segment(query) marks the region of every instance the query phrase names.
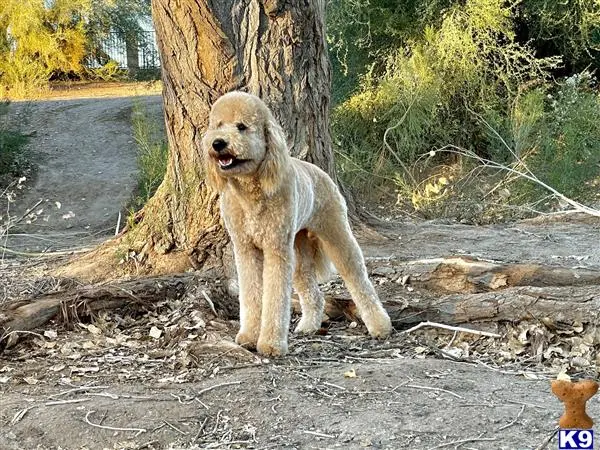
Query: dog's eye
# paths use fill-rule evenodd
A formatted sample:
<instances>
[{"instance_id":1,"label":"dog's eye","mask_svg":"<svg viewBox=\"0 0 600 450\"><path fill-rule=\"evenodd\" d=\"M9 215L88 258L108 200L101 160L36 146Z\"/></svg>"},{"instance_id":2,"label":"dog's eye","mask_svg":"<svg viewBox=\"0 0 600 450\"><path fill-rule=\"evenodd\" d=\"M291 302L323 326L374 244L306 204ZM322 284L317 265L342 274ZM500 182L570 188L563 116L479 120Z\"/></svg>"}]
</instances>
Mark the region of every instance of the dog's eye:
<instances>
[{"instance_id":1,"label":"dog's eye","mask_svg":"<svg viewBox=\"0 0 600 450\"><path fill-rule=\"evenodd\" d=\"M243 123L237 123L236 126L239 131L243 131L247 129L248 127Z\"/></svg>"}]
</instances>

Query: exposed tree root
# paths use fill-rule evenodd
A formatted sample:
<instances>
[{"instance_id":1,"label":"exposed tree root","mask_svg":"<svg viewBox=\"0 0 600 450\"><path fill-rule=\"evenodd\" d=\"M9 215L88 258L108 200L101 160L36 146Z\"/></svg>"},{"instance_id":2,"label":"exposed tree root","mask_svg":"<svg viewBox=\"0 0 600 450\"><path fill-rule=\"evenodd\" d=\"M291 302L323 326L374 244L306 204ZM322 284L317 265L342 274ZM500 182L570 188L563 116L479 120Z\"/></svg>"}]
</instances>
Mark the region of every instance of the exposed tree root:
<instances>
[{"instance_id":1,"label":"exposed tree root","mask_svg":"<svg viewBox=\"0 0 600 450\"><path fill-rule=\"evenodd\" d=\"M501 264L463 258L447 258L400 263L391 267L393 279L380 286L383 302L397 328L402 328L423 321L431 321L454 325L476 322L539 320L550 326L562 322L597 323L600 315L600 272L529 264ZM229 294L223 284L216 285L209 279L193 274L185 274L131 280L78 287L28 300L22 300L4 305L0 311L0 349L13 345L21 337L54 319L70 322L88 319L103 310L120 309L143 310L167 299L175 299L200 283L210 283L213 294L210 301L217 312L225 317L235 317L237 312L237 300ZM346 293L327 298L326 313L330 318L346 317L353 320L357 319L356 308ZM294 308L300 310L295 301Z\"/></svg>"}]
</instances>

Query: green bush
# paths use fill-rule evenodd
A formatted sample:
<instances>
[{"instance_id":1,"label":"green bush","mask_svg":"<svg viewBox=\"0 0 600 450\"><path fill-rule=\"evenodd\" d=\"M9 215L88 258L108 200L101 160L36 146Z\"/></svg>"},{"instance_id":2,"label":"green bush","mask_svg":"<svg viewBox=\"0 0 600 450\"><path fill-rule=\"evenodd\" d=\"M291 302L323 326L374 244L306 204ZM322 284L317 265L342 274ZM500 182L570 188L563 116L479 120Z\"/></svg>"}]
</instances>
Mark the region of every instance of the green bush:
<instances>
[{"instance_id":1,"label":"green bush","mask_svg":"<svg viewBox=\"0 0 600 450\"><path fill-rule=\"evenodd\" d=\"M6 185L6 180L23 175L28 165L26 156L25 147L28 142L28 137L12 127L10 127L3 119L0 123L0 186ZM0 102L0 118L3 118L8 113L8 102Z\"/></svg>"},{"instance_id":2,"label":"green bush","mask_svg":"<svg viewBox=\"0 0 600 450\"><path fill-rule=\"evenodd\" d=\"M138 176L138 194L134 202L133 208L137 209L144 205L152 196L163 180L166 171L168 158L168 146L164 133L160 129L158 124L148 117L147 112L142 103L138 102L134 104L132 117L132 121L134 136L137 146L137 157L139 173Z\"/></svg>"},{"instance_id":3,"label":"green bush","mask_svg":"<svg viewBox=\"0 0 600 450\"><path fill-rule=\"evenodd\" d=\"M593 79L587 71L581 74L572 76L560 83L556 89L549 90L537 89L523 96L518 107L527 117L527 132L517 136L513 133L513 141L519 142L518 147L527 166L539 179L568 197L586 199L597 191L597 186L593 185L600 175L600 98L594 87ZM520 191L524 191L530 199L542 194L541 188L520 182ZM513 117L513 125L517 121Z\"/></svg>"},{"instance_id":4,"label":"green bush","mask_svg":"<svg viewBox=\"0 0 600 450\"><path fill-rule=\"evenodd\" d=\"M386 170L393 174L400 162L411 164L422 154L450 143L473 150L480 154L486 154L486 134L472 111L481 112L491 110L502 116L506 115L521 85L531 80L544 79L548 70L557 64L557 60L536 58L532 49L517 43L514 38L512 11L502 0L469 0L463 5L446 10L439 28L427 27L419 40L412 41L409 48L394 51L387 59L380 76L373 70L363 78L361 90L336 108L333 114L333 128L335 140L345 154L368 171Z\"/></svg>"},{"instance_id":5,"label":"green bush","mask_svg":"<svg viewBox=\"0 0 600 450\"><path fill-rule=\"evenodd\" d=\"M82 69L81 64L85 51L84 15L91 6L90 0L77 0L46 2L42 0L33 0L24 2L20 0L3 0L0 7L0 85L5 94L7 93L13 98L27 95L46 83L54 72L77 73Z\"/></svg>"}]
</instances>

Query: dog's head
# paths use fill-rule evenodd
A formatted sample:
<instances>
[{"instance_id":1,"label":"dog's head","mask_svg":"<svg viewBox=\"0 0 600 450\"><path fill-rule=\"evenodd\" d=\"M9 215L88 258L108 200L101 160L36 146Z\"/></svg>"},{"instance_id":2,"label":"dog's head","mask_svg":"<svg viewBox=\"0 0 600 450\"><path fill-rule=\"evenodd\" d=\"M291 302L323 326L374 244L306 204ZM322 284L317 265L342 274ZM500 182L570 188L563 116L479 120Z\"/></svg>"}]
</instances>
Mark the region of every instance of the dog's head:
<instances>
[{"instance_id":1,"label":"dog's head","mask_svg":"<svg viewBox=\"0 0 600 450\"><path fill-rule=\"evenodd\" d=\"M208 182L217 191L222 191L229 178L256 177L265 193L269 195L276 191L282 181L283 169L287 161L288 152L284 133L263 101L251 94L236 91L224 95L215 102L210 112L208 128L203 138L202 143Z\"/></svg>"}]
</instances>

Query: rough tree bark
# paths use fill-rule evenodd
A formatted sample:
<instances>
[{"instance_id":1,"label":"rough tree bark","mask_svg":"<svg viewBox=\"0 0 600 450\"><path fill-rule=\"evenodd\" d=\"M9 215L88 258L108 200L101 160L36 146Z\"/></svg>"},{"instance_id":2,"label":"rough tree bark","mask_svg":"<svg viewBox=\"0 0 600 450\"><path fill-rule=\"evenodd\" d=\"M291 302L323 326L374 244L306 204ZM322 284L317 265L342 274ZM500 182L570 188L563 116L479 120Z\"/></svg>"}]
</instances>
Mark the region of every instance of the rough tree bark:
<instances>
[{"instance_id":1,"label":"rough tree bark","mask_svg":"<svg viewBox=\"0 0 600 450\"><path fill-rule=\"evenodd\" d=\"M247 90L265 99L286 131L292 154L314 163L334 176L328 118L330 87L330 70L325 37L325 0L153 0L153 13L162 64L163 93L166 125L170 154L166 177L157 192L122 235L59 270L59 274L93 281L120 276L127 273L142 274L177 273L190 267L221 270L229 267L228 239L220 222L216 195L204 184L198 147L210 106L220 95L235 89Z\"/></svg>"}]
</instances>

